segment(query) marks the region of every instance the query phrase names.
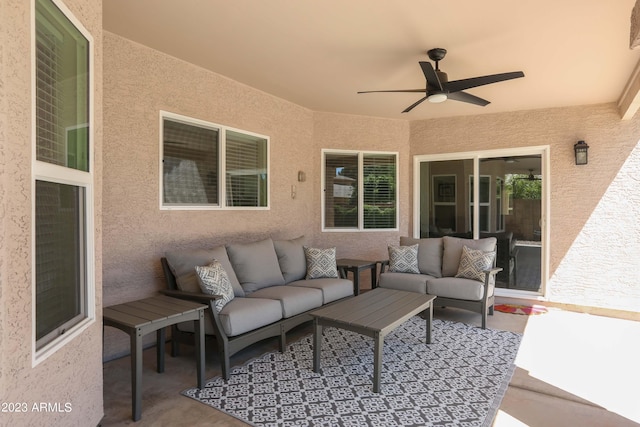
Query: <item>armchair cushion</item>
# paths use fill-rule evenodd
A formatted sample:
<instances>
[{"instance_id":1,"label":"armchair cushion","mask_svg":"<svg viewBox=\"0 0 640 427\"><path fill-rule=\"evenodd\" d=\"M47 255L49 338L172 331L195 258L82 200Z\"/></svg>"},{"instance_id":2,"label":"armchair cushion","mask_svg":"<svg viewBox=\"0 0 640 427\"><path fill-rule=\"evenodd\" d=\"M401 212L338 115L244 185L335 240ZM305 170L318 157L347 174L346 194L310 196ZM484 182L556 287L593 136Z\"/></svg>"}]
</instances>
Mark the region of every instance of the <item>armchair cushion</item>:
<instances>
[{"instance_id":1,"label":"armchair cushion","mask_svg":"<svg viewBox=\"0 0 640 427\"><path fill-rule=\"evenodd\" d=\"M418 265L418 244L407 246L388 246L389 258L389 272L408 273L419 274L420 272Z\"/></svg>"},{"instance_id":2,"label":"armchair cushion","mask_svg":"<svg viewBox=\"0 0 640 427\"><path fill-rule=\"evenodd\" d=\"M457 274L462 254L463 246L467 246L471 249L479 250L485 252L490 252L495 251L496 243L497 239L494 237L490 237L476 240L460 238L448 236L443 236L443 243L444 246L442 264L442 276L447 277L453 277Z\"/></svg>"},{"instance_id":3,"label":"armchair cushion","mask_svg":"<svg viewBox=\"0 0 640 427\"><path fill-rule=\"evenodd\" d=\"M327 278L337 278L338 276L336 258L336 247L326 249L310 248L305 246L304 250L306 261L307 270L306 275L306 279Z\"/></svg>"},{"instance_id":4,"label":"armchair cushion","mask_svg":"<svg viewBox=\"0 0 640 427\"><path fill-rule=\"evenodd\" d=\"M463 248L458 270L455 277L460 278L465 278L484 282L485 278L485 274L484 271L490 269L493 264L495 256L495 252L484 252L480 250L471 249L465 245Z\"/></svg>"},{"instance_id":5,"label":"armchair cushion","mask_svg":"<svg viewBox=\"0 0 640 427\"><path fill-rule=\"evenodd\" d=\"M217 311L220 312L225 305L234 298L234 294L232 286L225 270L219 261L215 260L206 266L196 266L195 269L198 275L200 286L203 292L209 294L222 296L222 298L215 300L214 305Z\"/></svg>"},{"instance_id":6,"label":"armchair cushion","mask_svg":"<svg viewBox=\"0 0 640 427\"><path fill-rule=\"evenodd\" d=\"M427 282L427 293L440 297L472 301L481 301L484 295L484 283L478 281L463 278L447 277L429 279ZM493 296L494 290L494 285L490 283L489 288L488 297Z\"/></svg>"},{"instance_id":7,"label":"armchair cushion","mask_svg":"<svg viewBox=\"0 0 640 427\"><path fill-rule=\"evenodd\" d=\"M232 265L245 292L250 293L259 289L266 287L278 285L284 285L285 281L281 272L273 242L270 238L261 241L244 244L231 244L226 247Z\"/></svg>"},{"instance_id":8,"label":"armchair cushion","mask_svg":"<svg viewBox=\"0 0 640 427\"><path fill-rule=\"evenodd\" d=\"M420 273L435 277L442 277L442 266L443 244L443 238L429 238L417 239L404 236L400 238L400 245L407 246L417 244L419 245L418 252L418 266Z\"/></svg>"}]
</instances>

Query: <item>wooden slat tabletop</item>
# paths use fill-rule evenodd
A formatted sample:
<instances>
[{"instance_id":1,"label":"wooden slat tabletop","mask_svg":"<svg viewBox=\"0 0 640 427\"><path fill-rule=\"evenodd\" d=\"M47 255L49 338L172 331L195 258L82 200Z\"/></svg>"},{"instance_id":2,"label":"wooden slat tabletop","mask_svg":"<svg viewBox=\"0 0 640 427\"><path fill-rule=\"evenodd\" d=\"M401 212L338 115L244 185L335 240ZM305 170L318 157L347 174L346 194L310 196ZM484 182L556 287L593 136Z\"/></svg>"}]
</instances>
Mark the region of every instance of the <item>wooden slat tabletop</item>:
<instances>
[{"instance_id":1,"label":"wooden slat tabletop","mask_svg":"<svg viewBox=\"0 0 640 427\"><path fill-rule=\"evenodd\" d=\"M375 331L382 331L393 328L406 319L408 314L416 314L426 307L435 298L434 296L382 288L377 288L358 296L334 305L314 311L310 314L316 317L360 327Z\"/></svg>"}]
</instances>

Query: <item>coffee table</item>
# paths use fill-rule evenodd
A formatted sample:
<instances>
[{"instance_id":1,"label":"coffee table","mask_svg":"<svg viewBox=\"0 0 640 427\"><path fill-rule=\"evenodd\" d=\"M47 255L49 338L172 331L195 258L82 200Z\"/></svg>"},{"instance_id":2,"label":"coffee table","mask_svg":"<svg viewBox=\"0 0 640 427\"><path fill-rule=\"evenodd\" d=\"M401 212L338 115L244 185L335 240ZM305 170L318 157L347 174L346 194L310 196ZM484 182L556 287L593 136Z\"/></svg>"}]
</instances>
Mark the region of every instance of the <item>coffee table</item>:
<instances>
[{"instance_id":1,"label":"coffee table","mask_svg":"<svg viewBox=\"0 0 640 427\"><path fill-rule=\"evenodd\" d=\"M426 343L431 344L431 328L433 312L433 301L436 296L383 288L377 288L355 297L309 313L314 319L313 356L313 371L317 373L321 371L321 348L323 327L335 327L351 331L374 338L374 360L373 391L379 394L382 365L383 348L385 336L414 315L426 310Z\"/></svg>"}]
</instances>

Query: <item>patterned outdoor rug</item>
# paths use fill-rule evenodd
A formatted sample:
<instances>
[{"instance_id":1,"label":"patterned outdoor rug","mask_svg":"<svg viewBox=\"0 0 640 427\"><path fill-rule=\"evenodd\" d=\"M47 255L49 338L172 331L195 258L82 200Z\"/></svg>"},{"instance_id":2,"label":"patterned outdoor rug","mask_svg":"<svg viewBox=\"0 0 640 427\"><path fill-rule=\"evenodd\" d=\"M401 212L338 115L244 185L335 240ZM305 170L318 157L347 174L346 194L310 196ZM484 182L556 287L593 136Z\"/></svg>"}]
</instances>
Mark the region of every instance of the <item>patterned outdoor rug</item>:
<instances>
[{"instance_id":1,"label":"patterned outdoor rug","mask_svg":"<svg viewBox=\"0 0 640 427\"><path fill-rule=\"evenodd\" d=\"M382 393L372 393L373 357L373 340L358 334L333 328L325 328L322 349L322 374L312 372L312 334L288 346L287 353L271 352L233 369L228 383L218 376L207 382L204 389L186 389L183 394L253 425L262 426L489 426L494 418L514 370L514 362L521 338L519 334L433 319L432 345L425 344L425 321L416 315L385 338L381 387Z\"/></svg>"}]
</instances>

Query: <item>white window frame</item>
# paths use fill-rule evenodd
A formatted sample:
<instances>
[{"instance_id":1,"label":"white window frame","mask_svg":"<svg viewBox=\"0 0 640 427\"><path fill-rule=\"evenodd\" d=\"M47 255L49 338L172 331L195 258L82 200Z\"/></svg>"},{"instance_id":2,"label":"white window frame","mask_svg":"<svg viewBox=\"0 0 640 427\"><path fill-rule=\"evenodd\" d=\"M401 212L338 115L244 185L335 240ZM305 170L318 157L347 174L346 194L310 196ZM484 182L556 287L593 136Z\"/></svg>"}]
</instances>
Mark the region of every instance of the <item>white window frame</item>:
<instances>
[{"instance_id":1,"label":"white window frame","mask_svg":"<svg viewBox=\"0 0 640 427\"><path fill-rule=\"evenodd\" d=\"M159 210L176 210L180 211L189 210L270 210L271 198L270 185L271 179L270 156L270 147L271 149L270 137L261 134L214 123L203 120L190 117L167 111L160 110L159 117ZM164 126L163 124L165 119L214 130L219 131L218 168L219 179L218 198L218 204L196 205L164 205L164 184L163 169L164 147ZM235 132L254 137L265 139L267 144L266 151L266 172L267 178L266 183L267 201L266 206L228 206L227 201L226 146L226 135L227 131Z\"/></svg>"},{"instance_id":2,"label":"white window frame","mask_svg":"<svg viewBox=\"0 0 640 427\"><path fill-rule=\"evenodd\" d=\"M89 75L88 90L89 126L89 172L73 169L37 160L36 155L36 128L37 124L36 115L36 0L31 0L31 75L32 103L31 107L32 151L31 192L32 198L31 217L32 263L32 366L36 366L77 337L95 322L95 308L96 304L95 289L94 182L94 95L95 91L94 76L94 40L90 33L61 0L50 0L88 41L89 47L88 55L89 59L88 69ZM84 318L41 348L36 348L36 302L37 298L36 279L36 196L36 181L44 181L81 187L85 190L84 204L85 214L84 246L86 261L83 305Z\"/></svg>"},{"instance_id":3,"label":"white window frame","mask_svg":"<svg viewBox=\"0 0 640 427\"><path fill-rule=\"evenodd\" d=\"M379 151L347 150L333 149L321 149L321 180L320 184L321 204L321 232L378 232L399 231L400 208L399 197L399 180L398 182L400 163L399 152ZM326 169L326 154L353 155L358 155L358 226L349 228L343 227L338 228L326 227L325 222L326 193L325 189ZM395 155L395 201L396 211L394 228L364 228L364 167L364 155L375 155L377 154L390 155Z\"/></svg>"}]
</instances>

